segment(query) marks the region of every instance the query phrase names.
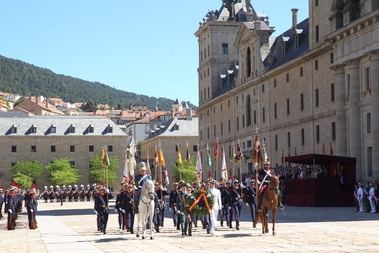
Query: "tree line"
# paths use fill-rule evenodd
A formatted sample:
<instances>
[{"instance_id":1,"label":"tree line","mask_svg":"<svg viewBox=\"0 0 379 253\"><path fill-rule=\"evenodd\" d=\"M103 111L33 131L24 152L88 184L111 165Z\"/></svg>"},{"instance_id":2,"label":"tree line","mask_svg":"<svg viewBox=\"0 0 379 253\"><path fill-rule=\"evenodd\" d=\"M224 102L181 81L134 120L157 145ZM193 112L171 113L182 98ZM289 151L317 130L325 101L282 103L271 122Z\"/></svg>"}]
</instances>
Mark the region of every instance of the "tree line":
<instances>
[{"instance_id":1,"label":"tree line","mask_svg":"<svg viewBox=\"0 0 379 253\"><path fill-rule=\"evenodd\" d=\"M106 104L123 109L129 105L146 105L149 109L154 109L158 106L161 110L170 110L174 100L161 97L157 98L116 89L104 84L97 82L91 82L69 76L57 74L48 69L42 68L20 61L0 56L0 90L6 92L18 94L25 96L37 96L41 95L47 97L59 97L68 102L91 102L97 104ZM194 106L188 102L188 103L192 107Z\"/></svg>"},{"instance_id":2,"label":"tree line","mask_svg":"<svg viewBox=\"0 0 379 253\"><path fill-rule=\"evenodd\" d=\"M18 184L24 189L29 189L34 184L41 183L41 177L45 174L47 182L53 185L66 185L75 184L79 182L81 176L77 168L71 164L68 159L63 158L61 159L56 159L44 167L39 161L20 161L14 164L11 169L12 181ZM104 166L101 159L101 155L95 155L90 159L89 178L89 183L105 183L105 173ZM117 174L116 172L119 166L119 161L117 157L111 155L110 160L110 164L107 169L109 185L117 181Z\"/></svg>"}]
</instances>

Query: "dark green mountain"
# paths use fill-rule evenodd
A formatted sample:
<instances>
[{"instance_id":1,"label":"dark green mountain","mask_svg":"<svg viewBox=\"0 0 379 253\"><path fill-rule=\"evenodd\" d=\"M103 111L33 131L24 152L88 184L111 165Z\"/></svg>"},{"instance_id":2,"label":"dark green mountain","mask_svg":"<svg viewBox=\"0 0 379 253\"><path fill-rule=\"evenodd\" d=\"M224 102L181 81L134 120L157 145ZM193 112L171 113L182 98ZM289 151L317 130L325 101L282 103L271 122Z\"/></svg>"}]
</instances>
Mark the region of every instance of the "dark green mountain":
<instances>
[{"instance_id":1,"label":"dark green mountain","mask_svg":"<svg viewBox=\"0 0 379 253\"><path fill-rule=\"evenodd\" d=\"M164 110L170 110L174 101L170 99L160 97L158 98L141 95L116 89L98 82L91 82L68 76L57 74L48 69L42 68L20 61L0 56L0 91L18 94L25 96L33 96L42 95L46 97L59 97L68 102L92 102L98 104L107 104L115 106L120 106L124 107L130 105L145 105L152 110L157 106ZM189 103L191 107L195 106Z\"/></svg>"}]
</instances>

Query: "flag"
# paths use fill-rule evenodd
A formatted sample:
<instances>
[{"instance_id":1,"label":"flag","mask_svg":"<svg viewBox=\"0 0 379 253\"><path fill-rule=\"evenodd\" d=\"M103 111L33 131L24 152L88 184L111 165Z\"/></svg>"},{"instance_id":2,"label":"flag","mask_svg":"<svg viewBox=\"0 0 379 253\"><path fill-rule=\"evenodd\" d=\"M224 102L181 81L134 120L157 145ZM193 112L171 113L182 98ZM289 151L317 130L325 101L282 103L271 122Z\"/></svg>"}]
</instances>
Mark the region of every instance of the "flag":
<instances>
[{"instance_id":1,"label":"flag","mask_svg":"<svg viewBox=\"0 0 379 253\"><path fill-rule=\"evenodd\" d=\"M259 136L257 135L256 134L254 142L253 153L252 157L253 165L256 167L258 167L260 158L261 147L260 146Z\"/></svg>"},{"instance_id":2,"label":"flag","mask_svg":"<svg viewBox=\"0 0 379 253\"><path fill-rule=\"evenodd\" d=\"M165 167L165 161L164 157L163 152L160 146L158 148L158 165L164 167Z\"/></svg>"},{"instance_id":3,"label":"flag","mask_svg":"<svg viewBox=\"0 0 379 253\"><path fill-rule=\"evenodd\" d=\"M176 164L177 166L182 165L182 161L181 150L181 146L179 145L177 145L177 159Z\"/></svg>"},{"instance_id":4,"label":"flag","mask_svg":"<svg viewBox=\"0 0 379 253\"><path fill-rule=\"evenodd\" d=\"M186 146L186 160L189 161L190 161L190 156L189 145L187 141Z\"/></svg>"},{"instance_id":5,"label":"flag","mask_svg":"<svg viewBox=\"0 0 379 253\"><path fill-rule=\"evenodd\" d=\"M168 172L166 168L167 167L163 167L162 172L163 175L162 176L164 180L163 181L163 185L165 186L169 185L169 179Z\"/></svg>"},{"instance_id":6,"label":"flag","mask_svg":"<svg viewBox=\"0 0 379 253\"><path fill-rule=\"evenodd\" d=\"M227 179L228 181L228 174L226 162L225 155L224 147L222 145L221 148L222 162L221 171L221 175L222 179L226 181Z\"/></svg>"},{"instance_id":7,"label":"flag","mask_svg":"<svg viewBox=\"0 0 379 253\"><path fill-rule=\"evenodd\" d=\"M149 154L149 150L147 150L147 159L146 163L147 169L147 174L151 176L151 172L150 161Z\"/></svg>"},{"instance_id":8,"label":"flag","mask_svg":"<svg viewBox=\"0 0 379 253\"><path fill-rule=\"evenodd\" d=\"M202 166L200 153L199 148L197 152L196 166L196 170L198 177L199 180L202 174Z\"/></svg>"},{"instance_id":9,"label":"flag","mask_svg":"<svg viewBox=\"0 0 379 253\"><path fill-rule=\"evenodd\" d=\"M213 157L214 155L214 160L217 160L218 158L219 143L218 138L216 138L216 142L214 148L214 152Z\"/></svg>"},{"instance_id":10,"label":"flag","mask_svg":"<svg viewBox=\"0 0 379 253\"><path fill-rule=\"evenodd\" d=\"M207 163L209 164L207 164L210 169L212 165L212 159L211 158L210 151L208 143L207 144Z\"/></svg>"},{"instance_id":11,"label":"flag","mask_svg":"<svg viewBox=\"0 0 379 253\"><path fill-rule=\"evenodd\" d=\"M268 155L266 149L265 142L265 138L263 138L262 147L262 158L261 156L263 163L270 161L269 160Z\"/></svg>"},{"instance_id":12,"label":"flag","mask_svg":"<svg viewBox=\"0 0 379 253\"><path fill-rule=\"evenodd\" d=\"M157 147L155 147L154 158L154 166L158 166L159 162L159 158L158 151Z\"/></svg>"},{"instance_id":13,"label":"flag","mask_svg":"<svg viewBox=\"0 0 379 253\"><path fill-rule=\"evenodd\" d=\"M132 137L129 144L127 148L127 152L128 166L129 174L130 178L134 178L136 166L135 154L136 152L136 147L133 135Z\"/></svg>"},{"instance_id":14,"label":"flag","mask_svg":"<svg viewBox=\"0 0 379 253\"><path fill-rule=\"evenodd\" d=\"M123 178L122 183L127 182L129 179L129 172L128 163L127 152L125 155L124 167L123 174Z\"/></svg>"},{"instance_id":15,"label":"flag","mask_svg":"<svg viewBox=\"0 0 379 253\"><path fill-rule=\"evenodd\" d=\"M234 159L235 163L236 163L241 159L243 158L243 154L241 150L240 144L240 140L238 140L236 150L236 154L235 152Z\"/></svg>"},{"instance_id":16,"label":"flag","mask_svg":"<svg viewBox=\"0 0 379 253\"><path fill-rule=\"evenodd\" d=\"M101 152L101 161L103 166L108 167L110 164L109 155L108 157L108 152L103 148Z\"/></svg>"}]
</instances>

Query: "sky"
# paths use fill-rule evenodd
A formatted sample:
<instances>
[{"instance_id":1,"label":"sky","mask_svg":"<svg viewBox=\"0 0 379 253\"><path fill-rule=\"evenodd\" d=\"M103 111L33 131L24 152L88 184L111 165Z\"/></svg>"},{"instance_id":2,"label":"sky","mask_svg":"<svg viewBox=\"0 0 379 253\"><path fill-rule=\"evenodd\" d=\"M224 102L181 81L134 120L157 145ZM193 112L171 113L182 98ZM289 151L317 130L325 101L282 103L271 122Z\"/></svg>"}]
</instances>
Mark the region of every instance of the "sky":
<instances>
[{"instance_id":1,"label":"sky","mask_svg":"<svg viewBox=\"0 0 379 253\"><path fill-rule=\"evenodd\" d=\"M167 0L163 1L149 0L145 1L117 0L11 0L0 0L0 55L24 61L37 66L50 69L56 73L76 77L90 81L97 81L119 89L146 95L188 101L198 105L198 44L194 34L199 27L199 23L209 10L220 9L222 0ZM299 22L308 17L308 0L252 0L252 4L256 12L265 12L270 18L270 25L275 27L277 35L290 28L292 22L290 9L295 7L299 9Z\"/></svg>"}]
</instances>

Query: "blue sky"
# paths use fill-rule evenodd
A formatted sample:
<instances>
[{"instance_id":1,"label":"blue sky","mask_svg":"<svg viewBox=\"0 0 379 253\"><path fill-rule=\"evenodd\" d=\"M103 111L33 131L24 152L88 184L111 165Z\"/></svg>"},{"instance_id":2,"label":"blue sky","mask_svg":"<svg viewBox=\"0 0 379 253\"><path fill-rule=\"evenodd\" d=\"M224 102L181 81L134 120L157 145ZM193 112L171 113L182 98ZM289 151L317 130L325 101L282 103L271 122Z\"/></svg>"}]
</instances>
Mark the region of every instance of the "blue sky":
<instances>
[{"instance_id":1,"label":"blue sky","mask_svg":"<svg viewBox=\"0 0 379 253\"><path fill-rule=\"evenodd\" d=\"M62 1L40 0L0 0L0 55L21 60L41 67L48 68L57 73L76 77L91 81L98 81L120 89L147 95L174 99L189 100L194 103L198 104L198 82L197 77L198 55L198 47L194 32L198 29L198 24L209 10L221 7L222 0L168 0L164 1L98 0L66 0ZM308 16L308 0L256 0L251 2L257 12L263 12L270 16L270 24L275 26L278 34L291 27L291 8L295 7L299 8L299 22Z\"/></svg>"}]
</instances>

